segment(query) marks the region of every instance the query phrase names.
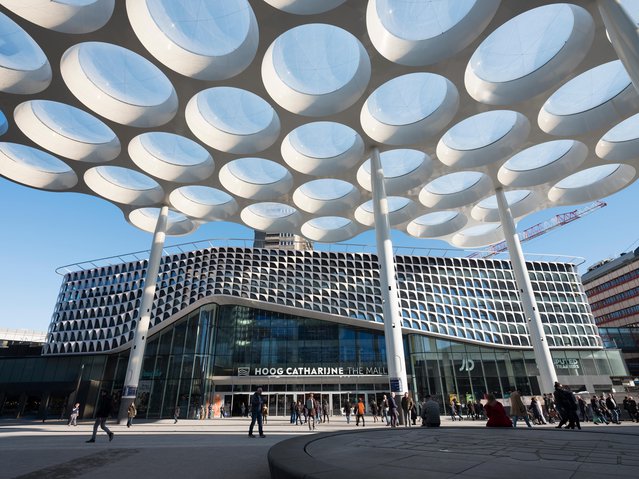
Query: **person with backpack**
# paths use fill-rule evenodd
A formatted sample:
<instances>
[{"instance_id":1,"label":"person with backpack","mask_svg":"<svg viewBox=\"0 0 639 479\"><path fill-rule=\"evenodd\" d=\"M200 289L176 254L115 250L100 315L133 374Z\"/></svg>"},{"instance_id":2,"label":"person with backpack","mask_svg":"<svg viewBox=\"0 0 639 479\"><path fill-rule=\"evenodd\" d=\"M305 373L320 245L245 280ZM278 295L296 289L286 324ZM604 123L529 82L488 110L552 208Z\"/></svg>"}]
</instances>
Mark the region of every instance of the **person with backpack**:
<instances>
[{"instance_id":1,"label":"person with backpack","mask_svg":"<svg viewBox=\"0 0 639 479\"><path fill-rule=\"evenodd\" d=\"M258 429L260 438L266 437L263 433L262 409L264 402L262 396L262 388L258 387L255 393L251 397L250 405L251 409L252 417L248 433L248 437L254 438L253 432L254 426L257 421L258 425Z\"/></svg>"},{"instance_id":2,"label":"person with backpack","mask_svg":"<svg viewBox=\"0 0 639 479\"><path fill-rule=\"evenodd\" d=\"M346 417L346 420L347 424L350 424L351 409L351 405L349 400L347 399L344 404L344 413Z\"/></svg>"},{"instance_id":3,"label":"person with backpack","mask_svg":"<svg viewBox=\"0 0 639 479\"><path fill-rule=\"evenodd\" d=\"M135 404L135 402L132 402L129 406L127 412L127 428L129 428L132 426L132 422L135 417L137 414L137 410Z\"/></svg>"},{"instance_id":4,"label":"person with backpack","mask_svg":"<svg viewBox=\"0 0 639 479\"><path fill-rule=\"evenodd\" d=\"M316 418L318 414L318 410L316 402L314 398L314 394L310 392L310 394L306 401L305 406L308 411L308 424L309 430L315 430Z\"/></svg>"}]
</instances>

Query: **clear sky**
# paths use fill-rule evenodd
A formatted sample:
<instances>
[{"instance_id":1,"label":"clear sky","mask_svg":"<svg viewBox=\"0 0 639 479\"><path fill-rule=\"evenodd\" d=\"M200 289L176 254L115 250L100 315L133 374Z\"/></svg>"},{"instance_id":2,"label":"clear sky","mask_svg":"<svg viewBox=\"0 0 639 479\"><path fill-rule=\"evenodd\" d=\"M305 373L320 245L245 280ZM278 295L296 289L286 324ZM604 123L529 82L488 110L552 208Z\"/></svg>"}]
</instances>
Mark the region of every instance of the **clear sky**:
<instances>
[{"instance_id":1,"label":"clear sky","mask_svg":"<svg viewBox=\"0 0 639 479\"><path fill-rule=\"evenodd\" d=\"M0 328L24 328L46 331L56 300L62 278L54 272L57 267L78 262L144 250L150 247L151 235L129 225L118 208L106 201L95 197L73 193L55 193L39 191L0 178ZM605 199L607 206L583 218L534 240L522 244L525 253L561 254L585 257L585 261L581 268L582 273L588 265L605 258L617 256L634 244L639 237L639 222L633 208L639 204L639 183ZM167 239L167 245L213 238L253 238L253 232L249 228L235 224L221 222L204 225L191 235ZM396 246L453 248L441 241L415 239L401 232L395 232L393 238ZM578 207L564 207L539 212L523 219L518 226L519 230L549 219L555 214L570 211ZM347 242L374 245L374 235L369 231Z\"/></svg>"}]
</instances>

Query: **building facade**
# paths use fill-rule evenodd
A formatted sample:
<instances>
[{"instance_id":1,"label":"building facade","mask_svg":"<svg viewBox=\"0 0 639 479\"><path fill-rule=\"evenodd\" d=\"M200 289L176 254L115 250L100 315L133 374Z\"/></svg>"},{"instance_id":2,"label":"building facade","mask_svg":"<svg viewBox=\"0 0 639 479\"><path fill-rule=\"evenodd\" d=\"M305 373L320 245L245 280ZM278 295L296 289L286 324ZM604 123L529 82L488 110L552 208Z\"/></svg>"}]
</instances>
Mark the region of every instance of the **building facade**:
<instances>
[{"instance_id":1,"label":"building facade","mask_svg":"<svg viewBox=\"0 0 639 479\"><path fill-rule=\"evenodd\" d=\"M626 253L613 260L602 261L591 267L582 277L583 285L591 307L596 323L600 328L601 335L607 346L621 349L631 375L639 378L639 248L631 252Z\"/></svg>"},{"instance_id":2,"label":"building facade","mask_svg":"<svg viewBox=\"0 0 639 479\"><path fill-rule=\"evenodd\" d=\"M377 257L370 254L251 248L210 248L163 257L138 393L140 416L151 418L170 417L178 405L184 417L241 413L241 405L258 385L265 389L271 414L287 414L290 403L310 391L323 396L334 414L339 414L345 401L362 396L368 403L388 392L387 358L383 330ZM435 393L445 405L451 396L481 398L489 391L503 397L513 385L528 395L541 393L537 370L510 264L498 259L396 256L396 268L410 390L418 398ZM136 327L146 261L135 261L65 274L42 357L33 358L28 380L24 363L0 361L0 385L6 383L5 372L12 369L12 401L17 402L15 385L42 380L42 364L55 364L57 381L86 406L82 415L89 418L99 389L107 389L117 397L122 389L130 344ZM618 351L604 349L574 266L568 263L530 262L528 266L559 379L577 390L608 391L611 387L610 377L628 374Z\"/></svg>"}]
</instances>

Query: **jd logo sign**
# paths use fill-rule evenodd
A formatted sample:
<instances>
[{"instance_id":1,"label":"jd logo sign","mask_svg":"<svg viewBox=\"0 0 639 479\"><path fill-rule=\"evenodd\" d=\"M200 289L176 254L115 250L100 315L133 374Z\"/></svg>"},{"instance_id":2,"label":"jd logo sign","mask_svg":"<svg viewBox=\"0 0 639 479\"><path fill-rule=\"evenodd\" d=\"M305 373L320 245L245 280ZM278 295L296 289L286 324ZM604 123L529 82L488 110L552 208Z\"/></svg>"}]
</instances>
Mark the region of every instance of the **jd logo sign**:
<instances>
[{"instance_id":1,"label":"jd logo sign","mask_svg":"<svg viewBox=\"0 0 639 479\"><path fill-rule=\"evenodd\" d=\"M473 370L475 365L473 360L466 358L462 360L461 368L460 366L459 371L467 371L469 372Z\"/></svg>"}]
</instances>

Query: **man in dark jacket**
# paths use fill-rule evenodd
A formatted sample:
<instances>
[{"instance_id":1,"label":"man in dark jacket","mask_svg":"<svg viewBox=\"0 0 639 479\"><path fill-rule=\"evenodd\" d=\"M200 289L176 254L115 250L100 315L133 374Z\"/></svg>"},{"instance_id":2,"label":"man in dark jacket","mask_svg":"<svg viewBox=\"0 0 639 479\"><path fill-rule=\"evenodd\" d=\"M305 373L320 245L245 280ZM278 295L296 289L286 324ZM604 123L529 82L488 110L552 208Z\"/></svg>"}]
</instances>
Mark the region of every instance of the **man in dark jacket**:
<instances>
[{"instance_id":1,"label":"man in dark jacket","mask_svg":"<svg viewBox=\"0 0 639 479\"><path fill-rule=\"evenodd\" d=\"M398 417L398 406L395 398L395 394L393 391L388 399L389 410L389 414L391 419L391 427L397 427Z\"/></svg>"},{"instance_id":2,"label":"man in dark jacket","mask_svg":"<svg viewBox=\"0 0 639 479\"><path fill-rule=\"evenodd\" d=\"M254 427L256 420L258 424L259 437L263 438L266 436L263 433L263 426L262 409L264 402L262 396L262 389L260 386L256 391L251 397L250 406L251 408L252 418L249 429L248 436L254 439L253 430Z\"/></svg>"},{"instance_id":3,"label":"man in dark jacket","mask_svg":"<svg viewBox=\"0 0 639 479\"><path fill-rule=\"evenodd\" d=\"M93 433L92 438L85 442L90 443L95 443L98 427L99 427L106 432L109 438L109 442L113 440L114 435L106 426L106 422L111 413L113 404L113 400L106 390L102 390L96 413L96 417L93 428Z\"/></svg>"},{"instance_id":4,"label":"man in dark jacket","mask_svg":"<svg viewBox=\"0 0 639 479\"><path fill-rule=\"evenodd\" d=\"M606 397L605 403L607 408L610 412L613 423L620 424L620 418L618 406L614 398L610 392Z\"/></svg>"}]
</instances>

